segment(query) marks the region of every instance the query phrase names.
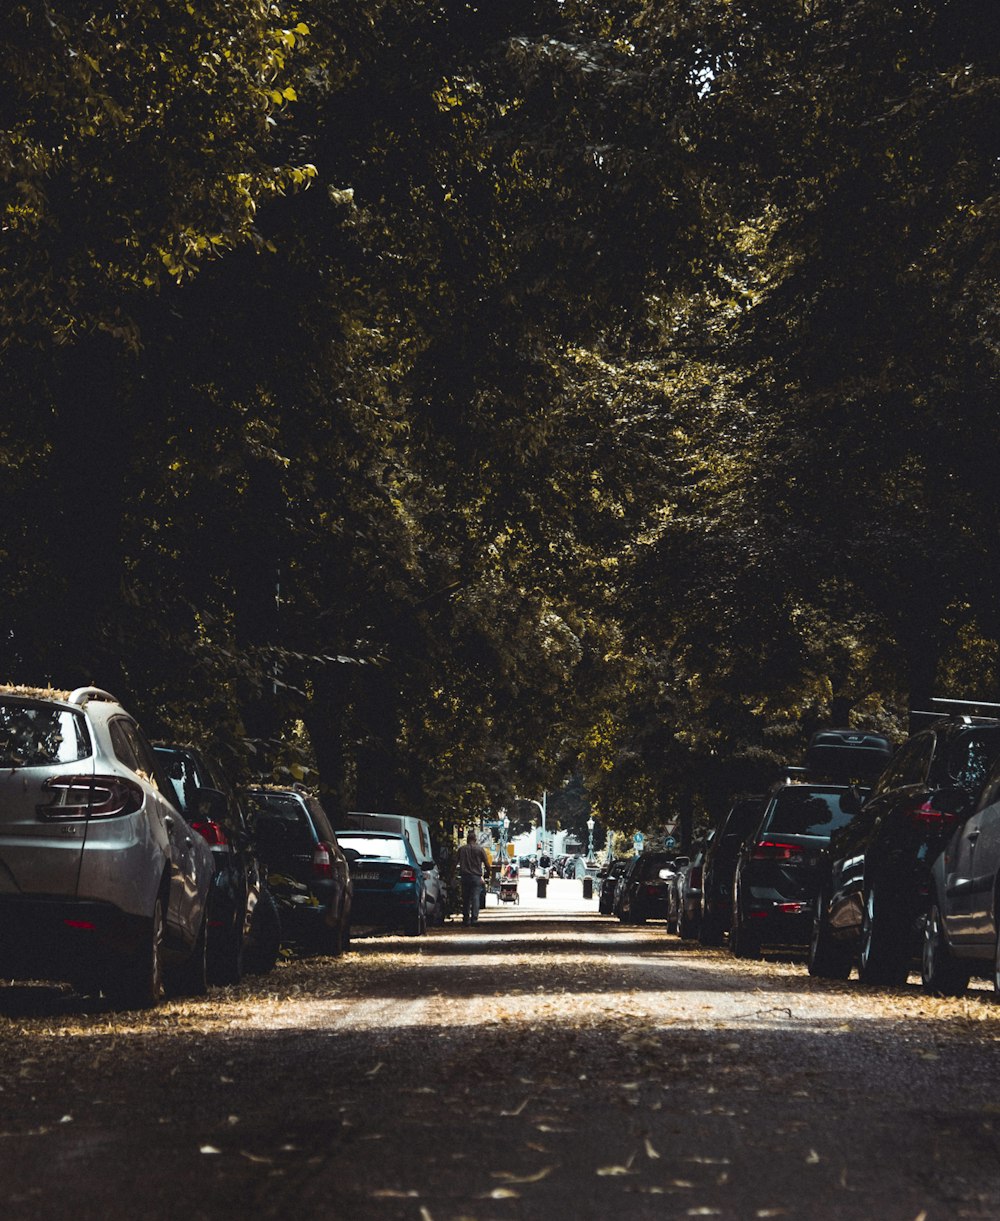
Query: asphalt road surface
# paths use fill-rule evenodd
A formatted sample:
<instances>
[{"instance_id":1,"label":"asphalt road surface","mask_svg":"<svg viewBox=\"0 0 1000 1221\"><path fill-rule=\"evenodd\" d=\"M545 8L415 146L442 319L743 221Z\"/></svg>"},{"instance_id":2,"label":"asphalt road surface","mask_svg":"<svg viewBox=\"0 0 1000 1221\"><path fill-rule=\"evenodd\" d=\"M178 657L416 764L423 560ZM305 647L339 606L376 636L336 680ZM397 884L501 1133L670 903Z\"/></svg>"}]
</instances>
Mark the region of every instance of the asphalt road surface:
<instances>
[{"instance_id":1,"label":"asphalt road surface","mask_svg":"<svg viewBox=\"0 0 1000 1221\"><path fill-rule=\"evenodd\" d=\"M577 882L552 881L545 901L525 878L520 905L488 906L475 930L452 922L422 938L360 938L345 958L291 958L269 976L144 1014L120 1014L51 986L0 984L0 1215L7 1221L61 1219L315 1218L432 1221L583 1218L849 1218L910 1221L1000 1217L1000 1007L984 985L961 1000L926 999L916 984L880 991L810 980L801 961L786 955L751 964L667 935L661 923L632 929L598 916Z\"/></svg>"}]
</instances>

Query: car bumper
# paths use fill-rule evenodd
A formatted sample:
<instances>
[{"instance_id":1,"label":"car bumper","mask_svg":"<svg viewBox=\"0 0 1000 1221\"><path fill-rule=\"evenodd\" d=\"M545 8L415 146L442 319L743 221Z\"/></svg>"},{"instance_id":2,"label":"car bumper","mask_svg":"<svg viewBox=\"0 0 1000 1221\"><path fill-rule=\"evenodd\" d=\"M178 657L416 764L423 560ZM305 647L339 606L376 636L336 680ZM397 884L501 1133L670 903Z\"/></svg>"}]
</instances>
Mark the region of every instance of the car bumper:
<instances>
[{"instance_id":1,"label":"car bumper","mask_svg":"<svg viewBox=\"0 0 1000 1221\"><path fill-rule=\"evenodd\" d=\"M149 934L150 921L105 903L57 898L0 896L0 972L8 978L73 980L92 975L110 963L136 954Z\"/></svg>"},{"instance_id":2,"label":"car bumper","mask_svg":"<svg viewBox=\"0 0 1000 1221\"><path fill-rule=\"evenodd\" d=\"M414 891L367 891L357 888L356 883L352 904L352 922L357 925L371 925L390 928L400 926L410 920L414 919L418 910L419 897Z\"/></svg>"}]
</instances>

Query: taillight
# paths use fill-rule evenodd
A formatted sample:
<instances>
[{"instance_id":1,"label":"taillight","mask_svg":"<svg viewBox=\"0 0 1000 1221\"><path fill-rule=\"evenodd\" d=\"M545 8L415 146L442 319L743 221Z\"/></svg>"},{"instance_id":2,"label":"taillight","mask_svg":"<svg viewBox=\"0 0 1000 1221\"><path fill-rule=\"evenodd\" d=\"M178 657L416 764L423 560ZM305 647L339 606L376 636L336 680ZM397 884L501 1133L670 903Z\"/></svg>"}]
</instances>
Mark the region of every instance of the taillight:
<instances>
[{"instance_id":1,"label":"taillight","mask_svg":"<svg viewBox=\"0 0 1000 1221\"><path fill-rule=\"evenodd\" d=\"M51 776L42 785L43 791L53 794L51 803L36 807L37 816L45 819L62 821L109 818L130 815L142 808L145 796L141 786L121 776Z\"/></svg>"},{"instance_id":2,"label":"taillight","mask_svg":"<svg viewBox=\"0 0 1000 1221\"><path fill-rule=\"evenodd\" d=\"M758 842L754 847L751 855L753 860L762 860L792 863L801 863L804 858L804 852L801 846L774 841L765 841Z\"/></svg>"},{"instance_id":3,"label":"taillight","mask_svg":"<svg viewBox=\"0 0 1000 1221\"><path fill-rule=\"evenodd\" d=\"M204 838L212 846L224 846L228 843L224 830L220 824L210 821L203 822L199 821L191 821L189 826Z\"/></svg>"},{"instance_id":4,"label":"taillight","mask_svg":"<svg viewBox=\"0 0 1000 1221\"><path fill-rule=\"evenodd\" d=\"M645 888L648 895L658 895L661 893L659 885L654 883L647 883Z\"/></svg>"},{"instance_id":5,"label":"taillight","mask_svg":"<svg viewBox=\"0 0 1000 1221\"><path fill-rule=\"evenodd\" d=\"M924 824L929 829L940 829L957 820L957 814L938 810L930 800L904 807L902 812L904 817L916 822Z\"/></svg>"},{"instance_id":6,"label":"taillight","mask_svg":"<svg viewBox=\"0 0 1000 1221\"><path fill-rule=\"evenodd\" d=\"M404 882L416 882L416 872L411 868L405 867L400 870L399 877L399 881Z\"/></svg>"},{"instance_id":7,"label":"taillight","mask_svg":"<svg viewBox=\"0 0 1000 1221\"><path fill-rule=\"evenodd\" d=\"M329 849L325 843L320 842L315 847L312 860L312 873L315 878L332 878L332 863Z\"/></svg>"}]
</instances>

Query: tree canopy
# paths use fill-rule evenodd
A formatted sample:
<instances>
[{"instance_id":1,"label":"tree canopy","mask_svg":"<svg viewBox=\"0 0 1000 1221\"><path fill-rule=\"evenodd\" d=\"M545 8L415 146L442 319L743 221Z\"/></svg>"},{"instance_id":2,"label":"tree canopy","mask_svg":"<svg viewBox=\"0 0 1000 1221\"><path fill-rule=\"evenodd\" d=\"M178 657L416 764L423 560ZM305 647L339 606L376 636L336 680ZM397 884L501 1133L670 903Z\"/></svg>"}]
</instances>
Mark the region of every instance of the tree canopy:
<instances>
[{"instance_id":1,"label":"tree canopy","mask_svg":"<svg viewBox=\"0 0 1000 1221\"><path fill-rule=\"evenodd\" d=\"M15 681L96 682L119 690L158 736L200 737L243 772L303 775L322 784L335 816L358 804L459 820L583 775L599 820L622 828L693 822L797 756L810 729L839 720L904 732L908 703L943 694L998 698L997 520L988 482L996 452L999 21L987 0L741 0L550 0L499 5L458 0L73 4L17 3L2 35L9 80L2 107L0 298L6 676Z\"/></svg>"}]
</instances>

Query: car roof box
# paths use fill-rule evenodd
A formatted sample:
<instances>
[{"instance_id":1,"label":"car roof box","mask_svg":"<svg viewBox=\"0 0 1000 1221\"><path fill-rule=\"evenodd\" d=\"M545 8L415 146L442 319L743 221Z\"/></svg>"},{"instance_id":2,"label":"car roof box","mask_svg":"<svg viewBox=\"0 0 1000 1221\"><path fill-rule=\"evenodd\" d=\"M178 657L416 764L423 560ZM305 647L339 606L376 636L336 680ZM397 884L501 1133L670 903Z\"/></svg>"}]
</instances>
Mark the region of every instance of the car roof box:
<instances>
[{"instance_id":1,"label":"car roof box","mask_svg":"<svg viewBox=\"0 0 1000 1221\"><path fill-rule=\"evenodd\" d=\"M841 779L870 779L880 774L894 752L889 739L882 735L864 731L845 729L827 729L815 732L810 739L806 753L806 765L810 773L827 775Z\"/></svg>"}]
</instances>

